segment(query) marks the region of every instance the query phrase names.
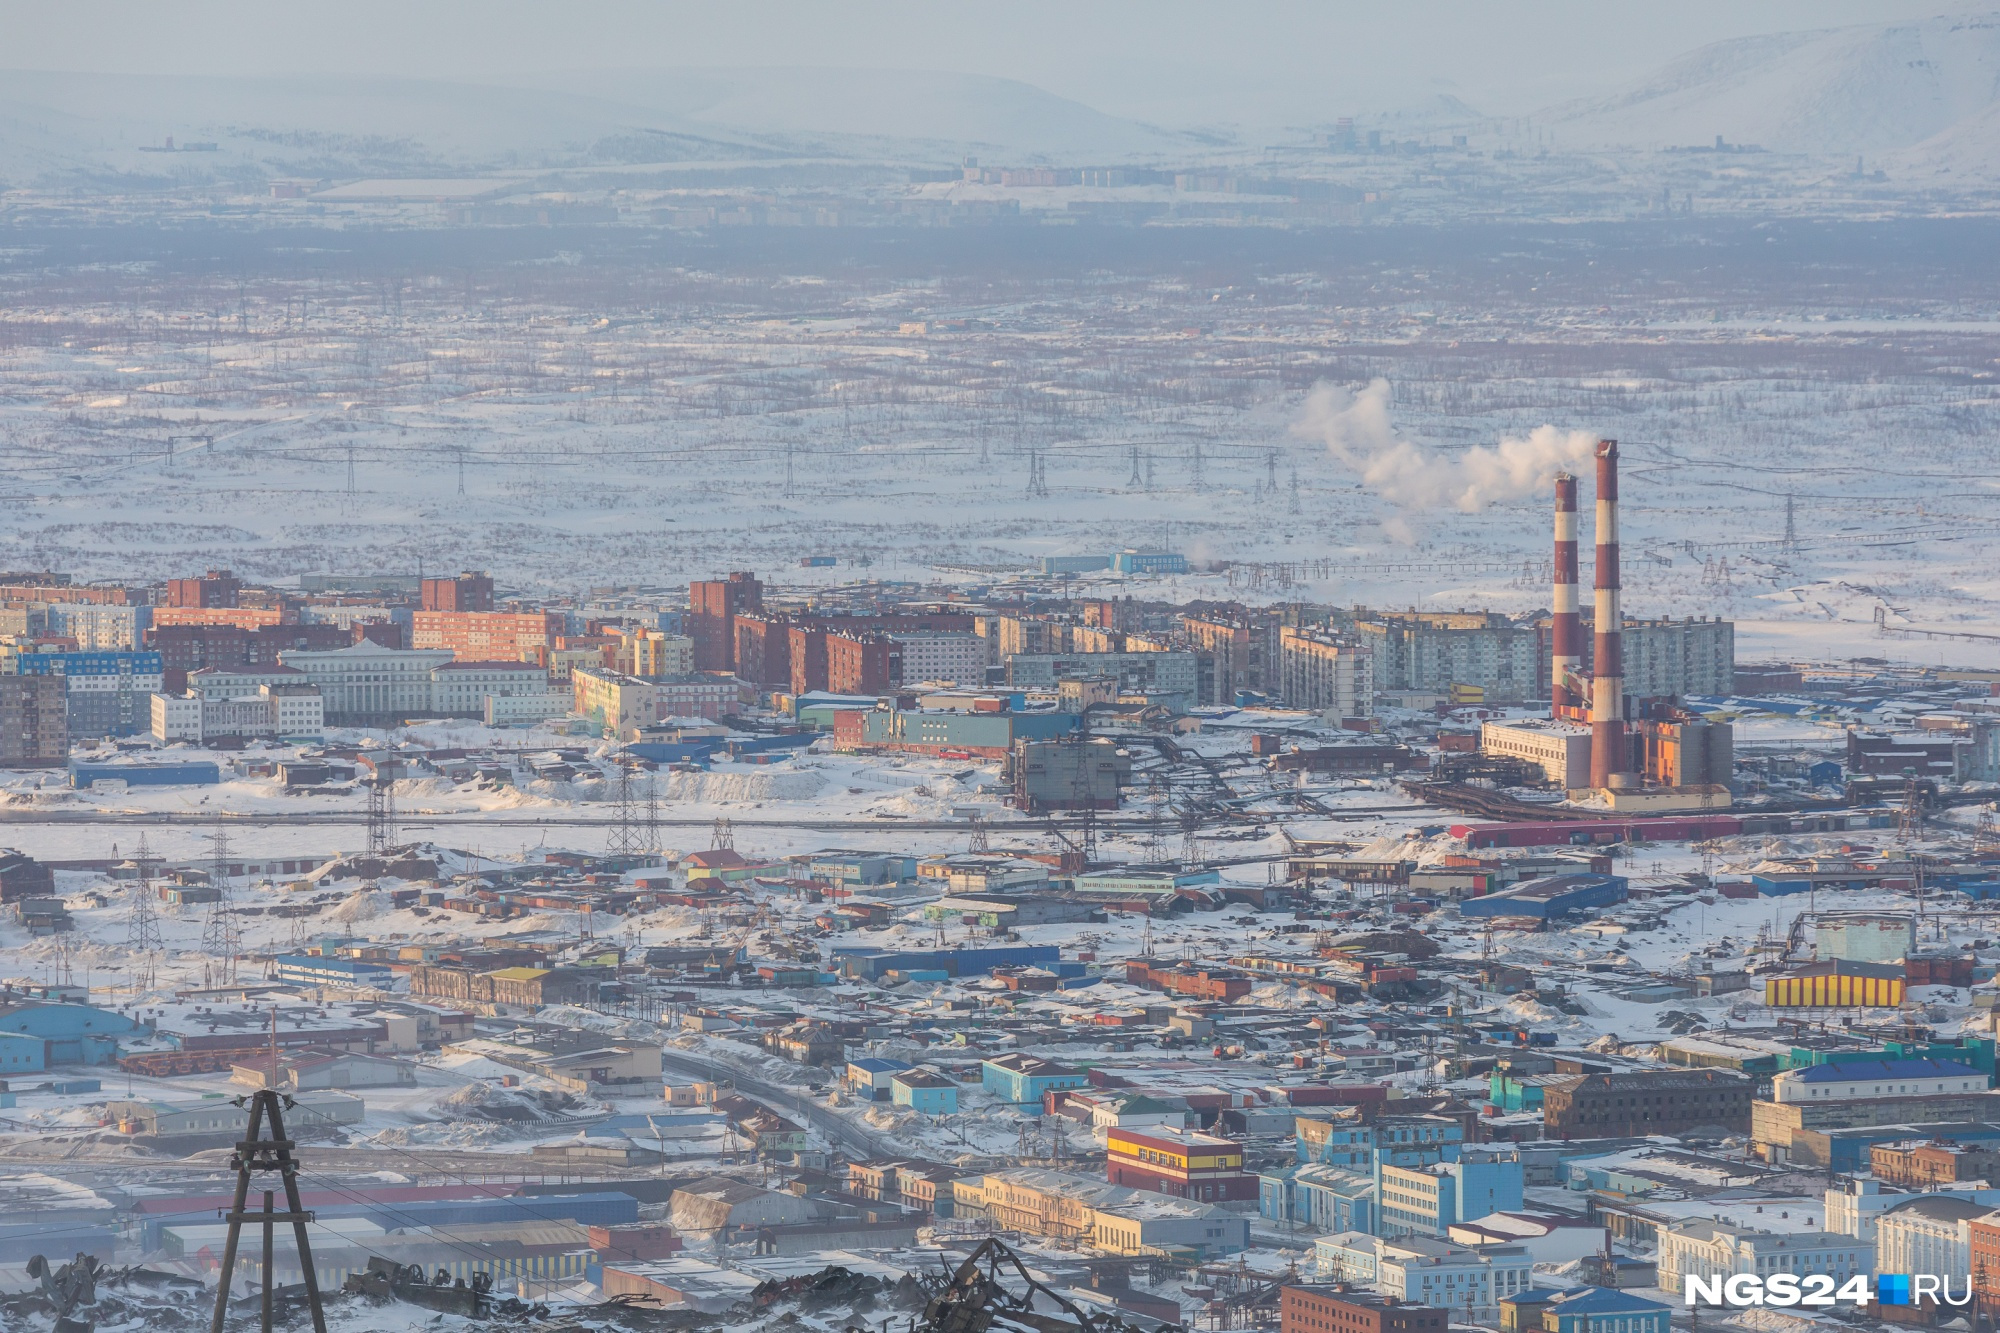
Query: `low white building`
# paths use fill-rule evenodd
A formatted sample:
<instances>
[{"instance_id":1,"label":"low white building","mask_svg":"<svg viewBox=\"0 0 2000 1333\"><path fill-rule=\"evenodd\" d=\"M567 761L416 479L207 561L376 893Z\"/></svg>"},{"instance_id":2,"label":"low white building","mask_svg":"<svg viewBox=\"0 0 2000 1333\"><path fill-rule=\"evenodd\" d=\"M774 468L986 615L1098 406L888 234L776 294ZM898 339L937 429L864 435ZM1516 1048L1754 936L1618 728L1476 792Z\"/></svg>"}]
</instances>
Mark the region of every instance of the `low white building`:
<instances>
[{"instance_id":1,"label":"low white building","mask_svg":"<svg viewBox=\"0 0 2000 1333\"><path fill-rule=\"evenodd\" d=\"M1314 1258L1319 1277L1325 1280L1372 1286L1377 1280L1383 1241L1379 1238L1366 1232L1348 1231L1314 1239Z\"/></svg>"},{"instance_id":2,"label":"low white building","mask_svg":"<svg viewBox=\"0 0 2000 1333\"><path fill-rule=\"evenodd\" d=\"M1699 1219L1659 1230L1658 1287L1667 1293L1678 1296L1686 1279L1724 1277L1742 1273L1767 1277L1774 1273L1829 1275L1839 1286L1855 1275L1873 1271L1875 1244L1849 1236L1823 1232L1770 1233L1711 1219Z\"/></svg>"},{"instance_id":3,"label":"low white building","mask_svg":"<svg viewBox=\"0 0 2000 1333\"><path fill-rule=\"evenodd\" d=\"M1610 1241L1608 1228L1601 1223L1592 1223L1575 1215L1504 1210L1470 1221L1448 1225L1445 1238L1456 1244L1474 1247L1490 1245L1518 1245L1527 1251L1533 1263L1564 1264L1589 1255L1608 1252Z\"/></svg>"},{"instance_id":4,"label":"low white building","mask_svg":"<svg viewBox=\"0 0 2000 1333\"><path fill-rule=\"evenodd\" d=\"M486 725L498 727L531 726L538 722L567 715L573 711L574 697L571 691L487 695L484 701L484 720Z\"/></svg>"},{"instance_id":5,"label":"low white building","mask_svg":"<svg viewBox=\"0 0 2000 1333\"><path fill-rule=\"evenodd\" d=\"M1790 1070L1772 1077L1773 1101L1783 1104L1920 1096L1985 1091L1992 1086L1988 1076L1968 1066L1940 1059L1848 1061Z\"/></svg>"},{"instance_id":6,"label":"low white building","mask_svg":"<svg viewBox=\"0 0 2000 1333\"><path fill-rule=\"evenodd\" d=\"M2000 1188L1982 1188L1967 1184L1944 1184L1924 1193L1883 1183L1870 1176L1841 1178L1824 1195L1827 1230L1869 1241L1874 1240L1879 1219L1893 1209L1901 1207L1920 1197L1936 1198L1945 1195L1978 1204L1988 1209L2000 1209Z\"/></svg>"},{"instance_id":7,"label":"low white building","mask_svg":"<svg viewBox=\"0 0 2000 1333\"><path fill-rule=\"evenodd\" d=\"M177 695L154 693L151 697L150 731L156 740L164 744L179 740L199 744L223 738L281 738L291 740L318 740L324 732L323 702L319 691L308 684L260 685L254 694L232 696L189 693Z\"/></svg>"},{"instance_id":8,"label":"low white building","mask_svg":"<svg viewBox=\"0 0 2000 1333\"><path fill-rule=\"evenodd\" d=\"M1406 1304L1417 1304L1464 1314L1468 1322L1499 1315L1499 1300L1525 1291L1532 1285L1533 1260L1525 1247L1517 1245L1488 1245L1472 1248L1429 1237L1404 1237L1381 1242L1375 1286L1380 1294Z\"/></svg>"},{"instance_id":9,"label":"low white building","mask_svg":"<svg viewBox=\"0 0 2000 1333\"><path fill-rule=\"evenodd\" d=\"M1961 1274L1971 1272L1969 1224L1974 1220L1995 1212L1992 1206L1953 1195L1921 1195L1882 1213L1877 1223L1875 1266L1879 1271L1893 1273Z\"/></svg>"},{"instance_id":10,"label":"low white building","mask_svg":"<svg viewBox=\"0 0 2000 1333\"><path fill-rule=\"evenodd\" d=\"M549 687L548 674L544 667L528 662L452 662L436 667L432 673L433 687L430 711L455 716L480 717L486 715L488 698L547 695Z\"/></svg>"}]
</instances>

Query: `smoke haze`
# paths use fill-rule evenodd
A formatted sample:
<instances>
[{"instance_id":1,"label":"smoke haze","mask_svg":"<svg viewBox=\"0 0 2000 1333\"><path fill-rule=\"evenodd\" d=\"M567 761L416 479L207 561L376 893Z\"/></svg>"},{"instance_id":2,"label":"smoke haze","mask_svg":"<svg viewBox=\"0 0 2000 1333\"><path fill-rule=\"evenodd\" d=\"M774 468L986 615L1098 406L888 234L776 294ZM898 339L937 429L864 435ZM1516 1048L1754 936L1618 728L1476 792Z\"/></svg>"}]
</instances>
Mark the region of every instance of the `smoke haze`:
<instances>
[{"instance_id":1,"label":"smoke haze","mask_svg":"<svg viewBox=\"0 0 2000 1333\"><path fill-rule=\"evenodd\" d=\"M1563 431L1545 424L1524 437L1504 437L1495 447L1477 446L1456 457L1442 455L1401 436L1389 420L1390 385L1378 377L1357 393L1335 385L1319 384L1310 392L1292 429L1294 436L1320 441L1368 487L1405 511L1450 508L1471 514L1499 502L1527 497L1548 488L1557 472L1577 468L1591 457L1597 436L1585 431Z\"/></svg>"}]
</instances>

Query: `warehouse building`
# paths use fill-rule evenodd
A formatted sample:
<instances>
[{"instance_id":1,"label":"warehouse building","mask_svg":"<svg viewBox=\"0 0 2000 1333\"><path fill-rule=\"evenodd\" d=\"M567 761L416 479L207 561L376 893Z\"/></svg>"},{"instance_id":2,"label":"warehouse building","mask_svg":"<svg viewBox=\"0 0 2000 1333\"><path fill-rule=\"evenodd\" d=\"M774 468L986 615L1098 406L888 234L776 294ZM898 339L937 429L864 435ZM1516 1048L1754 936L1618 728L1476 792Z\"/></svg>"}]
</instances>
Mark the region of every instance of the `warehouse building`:
<instances>
[{"instance_id":1,"label":"warehouse building","mask_svg":"<svg viewBox=\"0 0 2000 1333\"><path fill-rule=\"evenodd\" d=\"M1623 902L1627 898L1628 882L1625 876L1605 874L1578 874L1551 877L1529 881L1499 892L1461 901L1458 908L1462 916L1487 917L1525 917L1554 920L1576 912Z\"/></svg>"}]
</instances>

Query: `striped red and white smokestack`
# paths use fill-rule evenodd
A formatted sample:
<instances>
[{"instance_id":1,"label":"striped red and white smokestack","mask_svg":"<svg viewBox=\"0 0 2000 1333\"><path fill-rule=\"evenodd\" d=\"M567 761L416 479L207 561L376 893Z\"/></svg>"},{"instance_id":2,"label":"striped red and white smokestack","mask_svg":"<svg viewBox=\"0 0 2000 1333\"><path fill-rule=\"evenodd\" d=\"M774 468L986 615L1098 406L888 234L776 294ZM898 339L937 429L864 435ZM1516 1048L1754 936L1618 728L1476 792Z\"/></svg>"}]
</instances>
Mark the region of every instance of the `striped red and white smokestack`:
<instances>
[{"instance_id":1,"label":"striped red and white smokestack","mask_svg":"<svg viewBox=\"0 0 2000 1333\"><path fill-rule=\"evenodd\" d=\"M1600 440L1596 450L1597 477L1595 550L1595 634L1591 715L1592 733L1592 786L1600 789L1610 785L1613 775L1629 771L1624 710L1622 667L1622 610L1620 602L1617 449L1615 440Z\"/></svg>"},{"instance_id":2,"label":"striped red and white smokestack","mask_svg":"<svg viewBox=\"0 0 2000 1333\"><path fill-rule=\"evenodd\" d=\"M1571 686L1582 670L1582 644L1579 608L1578 513L1578 480L1569 473L1558 473L1555 479L1553 620L1551 646L1551 686L1552 716L1560 718L1582 709L1586 703Z\"/></svg>"}]
</instances>

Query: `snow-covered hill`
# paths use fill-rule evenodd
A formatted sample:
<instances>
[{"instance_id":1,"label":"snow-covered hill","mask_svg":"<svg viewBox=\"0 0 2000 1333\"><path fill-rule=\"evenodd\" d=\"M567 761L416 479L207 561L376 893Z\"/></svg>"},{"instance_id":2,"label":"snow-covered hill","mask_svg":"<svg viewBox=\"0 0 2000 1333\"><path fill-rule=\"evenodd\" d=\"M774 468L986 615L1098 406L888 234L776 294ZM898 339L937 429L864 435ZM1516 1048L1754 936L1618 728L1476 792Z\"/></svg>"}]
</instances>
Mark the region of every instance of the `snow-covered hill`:
<instances>
[{"instance_id":1,"label":"snow-covered hill","mask_svg":"<svg viewBox=\"0 0 2000 1333\"><path fill-rule=\"evenodd\" d=\"M984 150L1019 159L1086 162L1177 154L1202 146L1189 137L1117 118L1018 81L938 72L751 69L624 71L568 76L540 87L503 87L436 80L326 77L246 78L134 76L0 70L0 178L15 185L65 181L125 184L260 180L272 176L441 176L586 164L765 158L782 155L885 157L938 162ZM179 145L213 143L216 151L155 153L170 137Z\"/></svg>"},{"instance_id":2,"label":"snow-covered hill","mask_svg":"<svg viewBox=\"0 0 2000 1333\"><path fill-rule=\"evenodd\" d=\"M1730 144L1752 144L1779 151L1870 155L1907 149L1981 119L2000 98L2000 11L1898 23L1757 36L1712 44L1680 57L1627 92L1553 107L1540 118L1559 143L1571 146L1652 147L1711 145L1719 134Z\"/></svg>"}]
</instances>

